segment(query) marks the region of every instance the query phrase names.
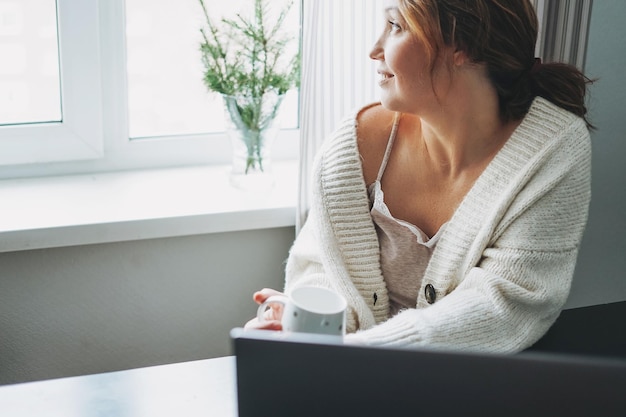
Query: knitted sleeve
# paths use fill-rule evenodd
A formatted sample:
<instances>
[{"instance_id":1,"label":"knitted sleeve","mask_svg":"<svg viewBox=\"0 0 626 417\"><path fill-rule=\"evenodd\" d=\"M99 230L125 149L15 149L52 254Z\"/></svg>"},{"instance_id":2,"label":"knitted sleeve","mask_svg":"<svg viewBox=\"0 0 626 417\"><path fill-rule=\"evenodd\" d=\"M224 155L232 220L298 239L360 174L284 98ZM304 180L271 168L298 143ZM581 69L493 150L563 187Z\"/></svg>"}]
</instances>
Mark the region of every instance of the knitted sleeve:
<instances>
[{"instance_id":1,"label":"knitted sleeve","mask_svg":"<svg viewBox=\"0 0 626 417\"><path fill-rule=\"evenodd\" d=\"M336 285L337 281L332 279L326 271L324 267L322 259L323 255L323 249L320 245L320 241L316 232L318 222L313 211L310 215L300 231L290 251L289 257L287 261L286 270L285 292L289 293L295 288L307 286L331 288L340 293L347 298L347 294L339 290ZM353 303L349 302L346 317L346 328L347 332L355 332L360 326L357 312Z\"/></svg>"},{"instance_id":2,"label":"knitted sleeve","mask_svg":"<svg viewBox=\"0 0 626 417\"><path fill-rule=\"evenodd\" d=\"M313 192L311 208L307 220L290 251L286 269L286 292L298 286L310 285L331 288L346 298L349 306L346 327L348 332L368 328L386 319L388 312L388 298L379 263L379 250L377 238L369 212L369 201L366 192L356 140L356 117L350 116L343 121L335 132L327 139L317 155L314 167L312 186Z\"/></svg>"}]
</instances>

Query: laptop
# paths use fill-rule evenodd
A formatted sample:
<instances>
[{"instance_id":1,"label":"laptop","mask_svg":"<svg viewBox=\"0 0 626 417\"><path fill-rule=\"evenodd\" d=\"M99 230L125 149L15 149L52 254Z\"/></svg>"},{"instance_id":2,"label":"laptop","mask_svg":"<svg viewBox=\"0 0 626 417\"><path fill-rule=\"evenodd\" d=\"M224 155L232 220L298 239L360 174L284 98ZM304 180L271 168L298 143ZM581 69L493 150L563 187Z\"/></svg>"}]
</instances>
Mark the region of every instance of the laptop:
<instances>
[{"instance_id":1,"label":"laptop","mask_svg":"<svg viewBox=\"0 0 626 417\"><path fill-rule=\"evenodd\" d=\"M464 353L438 350L386 348L343 345L337 337L305 334L233 329L230 333L236 358L239 417L378 416L496 416L501 417L536 416L626 416L626 360L544 352L525 352L514 355Z\"/></svg>"}]
</instances>

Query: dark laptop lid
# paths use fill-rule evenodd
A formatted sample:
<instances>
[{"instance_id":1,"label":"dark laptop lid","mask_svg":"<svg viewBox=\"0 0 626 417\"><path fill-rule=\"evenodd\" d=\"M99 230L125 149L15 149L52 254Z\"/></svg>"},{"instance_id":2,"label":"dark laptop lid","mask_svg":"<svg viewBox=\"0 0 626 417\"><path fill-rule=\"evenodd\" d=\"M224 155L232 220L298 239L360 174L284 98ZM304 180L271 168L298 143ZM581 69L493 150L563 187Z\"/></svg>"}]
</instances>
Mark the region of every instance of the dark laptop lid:
<instances>
[{"instance_id":1,"label":"dark laptop lid","mask_svg":"<svg viewBox=\"0 0 626 417\"><path fill-rule=\"evenodd\" d=\"M231 334L237 367L239 417L375 416L551 416L626 416L626 361L549 353L530 352L514 355L494 355L436 351L380 348L343 345L334 337L234 329Z\"/></svg>"}]
</instances>

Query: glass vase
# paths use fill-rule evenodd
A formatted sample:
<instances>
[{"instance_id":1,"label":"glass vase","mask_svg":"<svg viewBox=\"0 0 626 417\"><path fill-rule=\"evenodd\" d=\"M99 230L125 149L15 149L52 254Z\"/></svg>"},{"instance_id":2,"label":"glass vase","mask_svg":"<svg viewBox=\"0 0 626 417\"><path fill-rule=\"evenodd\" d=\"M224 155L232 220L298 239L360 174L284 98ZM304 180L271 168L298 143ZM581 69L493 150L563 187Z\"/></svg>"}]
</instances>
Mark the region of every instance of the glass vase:
<instances>
[{"instance_id":1,"label":"glass vase","mask_svg":"<svg viewBox=\"0 0 626 417\"><path fill-rule=\"evenodd\" d=\"M233 153L230 181L233 186L246 190L262 190L272 187L274 183L274 177L272 172L271 149L280 128L278 117L279 112L284 96L271 92L258 97L222 95L226 114L226 129L231 141Z\"/></svg>"}]
</instances>

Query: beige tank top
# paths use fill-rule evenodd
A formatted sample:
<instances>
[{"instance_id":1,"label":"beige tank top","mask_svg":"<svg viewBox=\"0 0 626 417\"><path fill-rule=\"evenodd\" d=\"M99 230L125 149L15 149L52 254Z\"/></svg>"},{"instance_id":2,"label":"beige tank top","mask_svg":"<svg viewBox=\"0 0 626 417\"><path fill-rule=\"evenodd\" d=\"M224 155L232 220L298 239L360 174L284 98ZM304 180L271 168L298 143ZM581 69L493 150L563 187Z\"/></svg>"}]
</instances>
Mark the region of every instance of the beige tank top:
<instances>
[{"instance_id":1,"label":"beige tank top","mask_svg":"<svg viewBox=\"0 0 626 417\"><path fill-rule=\"evenodd\" d=\"M369 185L368 190L370 202L372 207L371 214L376 228L381 252L380 257L382 271L390 299L390 317L396 314L403 309L416 307L418 294L425 271L438 240L445 227L445 223L431 239L416 226L408 222L393 217L384 201L384 193L381 187L381 180L388 162L395 138L400 117L396 115L385 153L375 182Z\"/></svg>"}]
</instances>

